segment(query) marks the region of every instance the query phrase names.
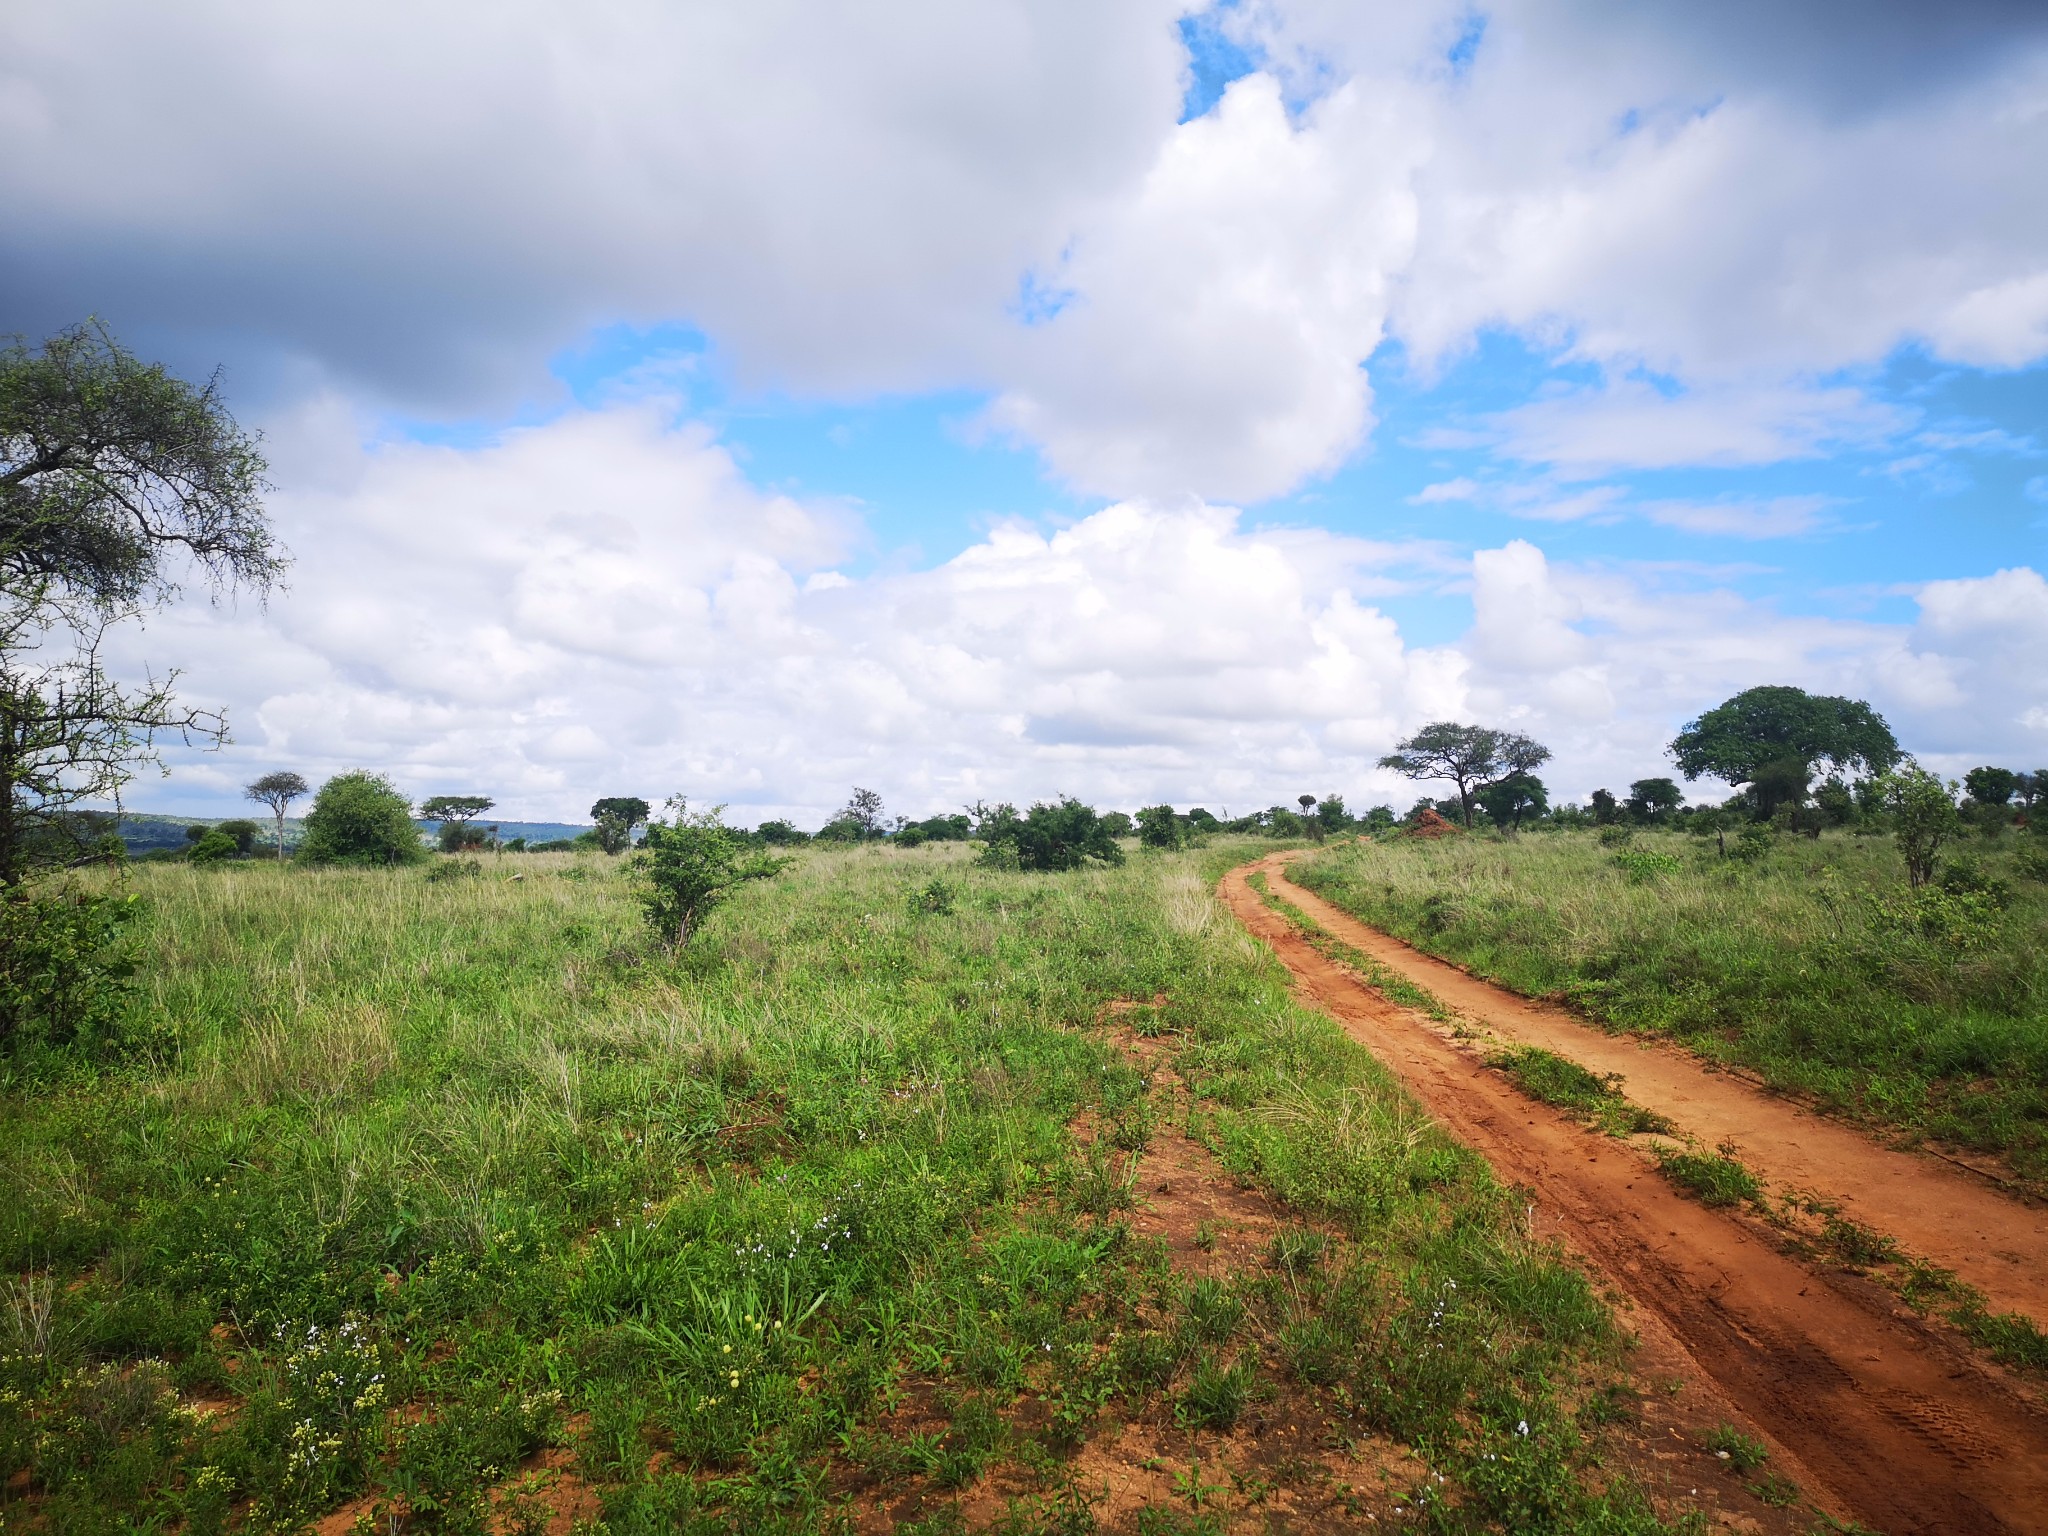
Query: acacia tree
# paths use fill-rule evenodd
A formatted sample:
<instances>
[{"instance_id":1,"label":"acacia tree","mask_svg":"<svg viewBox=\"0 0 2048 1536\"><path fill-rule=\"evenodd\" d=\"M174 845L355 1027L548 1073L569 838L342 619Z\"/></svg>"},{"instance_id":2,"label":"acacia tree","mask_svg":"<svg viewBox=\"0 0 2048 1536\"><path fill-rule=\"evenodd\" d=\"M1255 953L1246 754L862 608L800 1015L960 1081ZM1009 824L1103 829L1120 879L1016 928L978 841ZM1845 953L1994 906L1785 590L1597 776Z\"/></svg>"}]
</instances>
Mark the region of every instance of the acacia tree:
<instances>
[{"instance_id":1,"label":"acacia tree","mask_svg":"<svg viewBox=\"0 0 2048 1536\"><path fill-rule=\"evenodd\" d=\"M177 704L174 671L125 688L105 677L98 651L108 627L170 601L187 571L195 567L216 594L239 587L267 592L284 567L261 507L264 463L254 438L238 428L219 397L217 377L199 389L127 354L103 329L82 327L61 333L33 352L18 338L0 348L0 887L15 892L34 871L75 857L80 801L113 799L166 738L217 745L227 737L220 713Z\"/></svg>"},{"instance_id":2,"label":"acacia tree","mask_svg":"<svg viewBox=\"0 0 2048 1536\"><path fill-rule=\"evenodd\" d=\"M277 771L262 776L245 787L244 798L266 806L271 810L275 823L276 857L281 862L285 857L284 824L288 807L295 800L311 793L311 787L300 774L290 771Z\"/></svg>"},{"instance_id":3,"label":"acacia tree","mask_svg":"<svg viewBox=\"0 0 2048 1536\"><path fill-rule=\"evenodd\" d=\"M1790 686L1762 686L1743 691L1688 723L1670 744L1669 753L1688 781L1708 774L1749 790L1759 819L1768 819L1781 803L1803 803L1816 766L1824 763L1843 773L1857 768L1874 777L1888 772L1904 756L1887 723L1865 702L1838 696L1815 696Z\"/></svg>"},{"instance_id":4,"label":"acacia tree","mask_svg":"<svg viewBox=\"0 0 2048 1536\"><path fill-rule=\"evenodd\" d=\"M493 807L495 799L480 794L432 796L420 804L418 814L423 819L438 822L438 842L444 852L459 852L467 848L484 846L487 840L481 831L472 834L470 823Z\"/></svg>"},{"instance_id":5,"label":"acacia tree","mask_svg":"<svg viewBox=\"0 0 2048 1536\"><path fill-rule=\"evenodd\" d=\"M1466 828L1472 827L1474 806L1478 792L1515 774L1528 774L1551 757L1550 750L1525 735L1451 722L1433 722L1397 746L1396 750L1379 760L1379 765L1418 781L1445 780L1455 783Z\"/></svg>"}]
</instances>

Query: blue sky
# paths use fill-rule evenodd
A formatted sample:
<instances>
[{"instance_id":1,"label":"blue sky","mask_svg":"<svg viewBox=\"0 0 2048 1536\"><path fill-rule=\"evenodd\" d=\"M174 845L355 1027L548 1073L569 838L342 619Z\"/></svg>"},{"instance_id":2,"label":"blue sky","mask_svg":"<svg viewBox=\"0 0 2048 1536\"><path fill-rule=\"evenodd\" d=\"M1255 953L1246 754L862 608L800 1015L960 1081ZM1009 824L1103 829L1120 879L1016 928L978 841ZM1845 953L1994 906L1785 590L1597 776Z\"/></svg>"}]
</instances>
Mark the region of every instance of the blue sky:
<instances>
[{"instance_id":1,"label":"blue sky","mask_svg":"<svg viewBox=\"0 0 2048 1536\"><path fill-rule=\"evenodd\" d=\"M0 18L0 126L20 149L0 165L0 327L37 336L94 313L137 349L197 377L220 365L235 408L271 445L274 519L299 565L269 604L190 602L115 640L122 667L182 667L187 691L231 711L236 743L134 787L138 805L209 813L265 767L378 767L419 795L483 787L513 816L571 817L599 794L688 792L754 815L823 816L859 781L907 811L1069 790L1109 803L1269 803L1309 789L1369 801L1405 794L1375 763L1406 730L1444 716L1513 725L1553 744L1552 787L1566 797L1659 771L1676 726L1738 688L1771 681L1870 698L1937 767L2048 762L2048 257L2048 20L2031 5L1862 5L1847 29L1822 4L1685 10L1512 0L1384 5L764 4L728 20L627 0L493 28L456 0L302 15L205 0L171 23L108 0L34 0Z\"/></svg>"}]
</instances>

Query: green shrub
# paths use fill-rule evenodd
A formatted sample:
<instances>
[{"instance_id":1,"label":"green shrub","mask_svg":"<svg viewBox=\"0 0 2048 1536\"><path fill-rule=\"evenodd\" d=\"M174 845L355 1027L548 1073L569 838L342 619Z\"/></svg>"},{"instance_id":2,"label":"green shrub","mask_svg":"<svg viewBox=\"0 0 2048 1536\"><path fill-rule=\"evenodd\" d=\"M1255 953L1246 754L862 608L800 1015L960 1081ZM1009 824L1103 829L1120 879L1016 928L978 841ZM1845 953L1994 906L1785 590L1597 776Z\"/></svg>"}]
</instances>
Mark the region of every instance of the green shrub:
<instances>
[{"instance_id":1,"label":"green shrub","mask_svg":"<svg viewBox=\"0 0 2048 1536\"><path fill-rule=\"evenodd\" d=\"M1729 857L1748 863L1755 863L1769 856L1776 844L1776 837L1772 828L1765 823L1751 823L1741 827L1735 848L1729 851Z\"/></svg>"},{"instance_id":2,"label":"green shrub","mask_svg":"<svg viewBox=\"0 0 2048 1536\"><path fill-rule=\"evenodd\" d=\"M988 845L982 860L990 866L1042 872L1074 871L1092 860L1111 867L1124 863L1124 852L1095 810L1072 797L1063 797L1056 803L1037 803L1021 818L1010 805L999 806L984 822L980 833ZM1012 850L1010 856L996 852L1002 847Z\"/></svg>"},{"instance_id":3,"label":"green shrub","mask_svg":"<svg viewBox=\"0 0 2048 1536\"><path fill-rule=\"evenodd\" d=\"M1135 815L1134 822L1140 842L1144 847L1167 850L1181 847L1183 840L1183 828L1171 805L1156 805L1142 808Z\"/></svg>"},{"instance_id":4,"label":"green shrub","mask_svg":"<svg viewBox=\"0 0 2048 1536\"><path fill-rule=\"evenodd\" d=\"M412 819L410 803L384 776L362 769L331 777L320 789L308 814L297 857L308 864L396 865L422 862L428 855Z\"/></svg>"},{"instance_id":5,"label":"green shrub","mask_svg":"<svg viewBox=\"0 0 2048 1536\"><path fill-rule=\"evenodd\" d=\"M22 894L0 900L0 1050L11 1052L26 1046L77 1048L92 1056L105 1055L131 1042L130 1016L137 962L126 932L140 911L136 897L75 893L40 895Z\"/></svg>"},{"instance_id":6,"label":"green shrub","mask_svg":"<svg viewBox=\"0 0 2048 1536\"><path fill-rule=\"evenodd\" d=\"M197 864L210 864L234 861L239 855L235 838L216 828L207 832L191 846L188 856L190 862Z\"/></svg>"},{"instance_id":7,"label":"green shrub","mask_svg":"<svg viewBox=\"0 0 2048 1536\"><path fill-rule=\"evenodd\" d=\"M1676 874L1684 867L1677 855L1661 850L1621 848L1614 855L1614 861L1631 883L1639 884L1651 881L1660 876Z\"/></svg>"},{"instance_id":8,"label":"green shrub","mask_svg":"<svg viewBox=\"0 0 2048 1536\"><path fill-rule=\"evenodd\" d=\"M213 828L213 832L230 837L235 844L237 855L244 858L253 856L263 829L255 821L242 818L235 818L220 822Z\"/></svg>"},{"instance_id":9,"label":"green shrub","mask_svg":"<svg viewBox=\"0 0 2048 1536\"><path fill-rule=\"evenodd\" d=\"M955 891L953 885L942 879L935 878L921 887L913 890L907 900L908 910L913 914L950 915L955 909Z\"/></svg>"}]
</instances>

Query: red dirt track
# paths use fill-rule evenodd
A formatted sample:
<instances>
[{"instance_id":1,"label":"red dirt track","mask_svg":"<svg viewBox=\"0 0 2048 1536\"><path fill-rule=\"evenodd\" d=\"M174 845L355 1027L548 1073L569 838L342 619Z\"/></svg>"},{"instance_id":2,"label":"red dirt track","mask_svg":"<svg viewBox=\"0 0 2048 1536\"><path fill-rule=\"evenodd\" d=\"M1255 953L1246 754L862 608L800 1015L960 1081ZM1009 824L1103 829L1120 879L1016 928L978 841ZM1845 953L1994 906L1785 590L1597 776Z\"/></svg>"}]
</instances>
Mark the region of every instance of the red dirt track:
<instances>
[{"instance_id":1,"label":"red dirt track","mask_svg":"<svg viewBox=\"0 0 2048 1536\"><path fill-rule=\"evenodd\" d=\"M1559 1236L1636 1305L1645 1338L1665 1335L1779 1451L1773 1462L1820 1505L1890 1535L2048 1531L2048 1415L2032 1396L1944 1334L1921 1323L1869 1283L1807 1267L1776 1250L1739 1217L1717 1213L1677 1194L1640 1152L1521 1095L1471 1049L1386 999L1315 948L1246 884L1249 873L1265 872L1274 891L1342 940L1394 966L1390 941L1285 880L1283 854L1230 872L1218 888L1225 905L1286 964L1302 991L1395 1072L1448 1130L1488 1158L1503 1179L1530 1190L1540 1230ZM1959 1218L1907 1169L1881 1188L1858 1182L1858 1218L1892 1231L1874 1207L1922 1210L1947 1234L1929 1254L1914 1232L1894 1232L1911 1250L1956 1268L2000 1303L2037 1315L2048 1273L2005 1239L2041 1240L2041 1214L1972 1184L1969 1211ZM1562 1036L1534 1005L1488 984L1407 951L1397 968L1483 1022L1499 1012L1506 1034L1565 1054L1597 1071L1624 1070L1630 1096L1688 1126L1702 1111L1683 1105L1692 1088L1670 1065L1645 1073L1648 1054L1556 1015L1576 1035ZM1691 1072L1712 1082L1715 1114L1733 1113L1731 1094L1747 1096L1743 1157L1770 1117L1799 1111L1693 1063ZM1795 1146L1811 1188L1831 1185L1827 1145ZM1851 1138L1858 1157L1906 1158L1829 1124L1829 1135ZM2009 1222L1989 1239L1982 1234L1986 1198L2009 1209ZM1631 1056L1614 1066L1584 1048L1591 1040Z\"/></svg>"}]
</instances>

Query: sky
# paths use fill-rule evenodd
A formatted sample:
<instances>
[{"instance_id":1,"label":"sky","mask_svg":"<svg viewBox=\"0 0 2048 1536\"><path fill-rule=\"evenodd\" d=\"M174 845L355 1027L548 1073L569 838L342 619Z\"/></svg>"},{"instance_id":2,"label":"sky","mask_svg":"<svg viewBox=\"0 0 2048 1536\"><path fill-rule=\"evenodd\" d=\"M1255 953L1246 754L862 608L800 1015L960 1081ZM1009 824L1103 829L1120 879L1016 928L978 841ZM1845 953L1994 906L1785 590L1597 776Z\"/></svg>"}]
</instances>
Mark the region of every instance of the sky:
<instances>
[{"instance_id":1,"label":"sky","mask_svg":"<svg viewBox=\"0 0 2048 1536\"><path fill-rule=\"evenodd\" d=\"M1869 699L1929 766L2048 767L2048 7L2033 3L1320 0L824 0L265 4L14 0L0 14L0 326L34 340L92 315L139 354L221 387L270 457L269 513L295 564L269 599L200 590L109 644L117 670L178 669L185 697L228 709L231 746L173 753L127 795L142 810L228 815L258 773L377 768L411 795L482 791L511 818L577 818L602 794L729 803L734 819L821 821L858 783L913 818L1004 798L1249 810L1309 793L1406 806L1416 789L1374 765L1406 733L1437 718L1504 726L1546 742L1556 798L1672 772L1664 747L1688 718L1766 682Z\"/></svg>"}]
</instances>

